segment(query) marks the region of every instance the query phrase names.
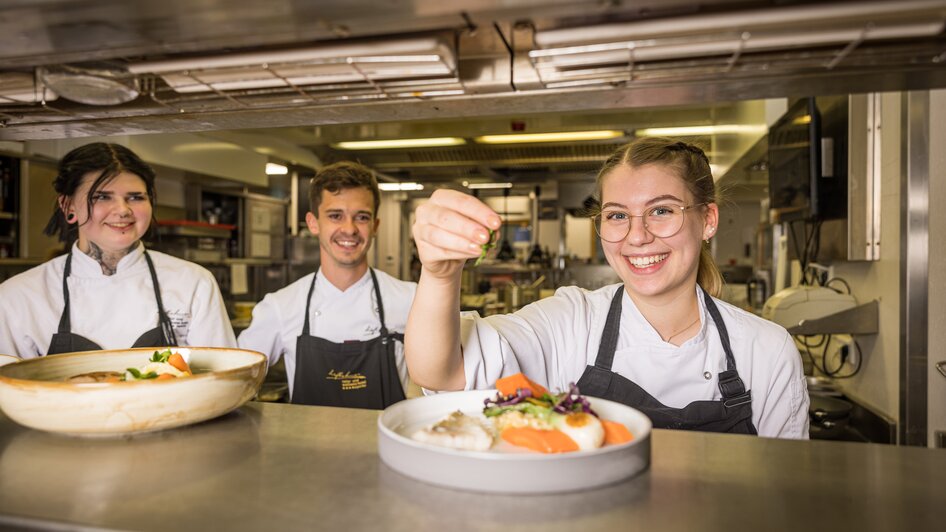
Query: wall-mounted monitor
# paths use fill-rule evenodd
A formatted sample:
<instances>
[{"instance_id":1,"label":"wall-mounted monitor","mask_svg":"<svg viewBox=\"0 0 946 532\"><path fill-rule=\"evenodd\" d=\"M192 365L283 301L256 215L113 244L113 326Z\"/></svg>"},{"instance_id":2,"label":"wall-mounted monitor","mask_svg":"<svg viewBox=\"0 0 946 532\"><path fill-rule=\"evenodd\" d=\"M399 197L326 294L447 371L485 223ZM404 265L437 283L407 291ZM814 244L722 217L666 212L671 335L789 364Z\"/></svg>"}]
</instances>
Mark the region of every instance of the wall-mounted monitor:
<instances>
[{"instance_id":1,"label":"wall-mounted monitor","mask_svg":"<svg viewBox=\"0 0 946 532\"><path fill-rule=\"evenodd\" d=\"M797 100L778 121L770 127L768 138L770 207L778 222L798 220L814 221L847 217L847 163L848 113L846 97L825 98L817 100L812 97Z\"/></svg>"}]
</instances>

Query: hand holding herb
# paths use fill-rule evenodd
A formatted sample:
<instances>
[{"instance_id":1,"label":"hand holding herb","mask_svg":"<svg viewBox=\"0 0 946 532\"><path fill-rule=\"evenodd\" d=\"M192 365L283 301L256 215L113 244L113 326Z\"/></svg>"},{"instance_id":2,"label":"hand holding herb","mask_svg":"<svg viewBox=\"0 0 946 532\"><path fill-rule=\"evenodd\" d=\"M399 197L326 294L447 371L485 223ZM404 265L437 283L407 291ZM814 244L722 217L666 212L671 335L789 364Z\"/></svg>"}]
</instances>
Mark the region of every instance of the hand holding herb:
<instances>
[{"instance_id":1,"label":"hand holding herb","mask_svg":"<svg viewBox=\"0 0 946 532\"><path fill-rule=\"evenodd\" d=\"M495 245L495 239L496 231L491 229L489 232L489 241L481 246L481 252L474 264L474 267L478 267L487 256L489 252Z\"/></svg>"}]
</instances>

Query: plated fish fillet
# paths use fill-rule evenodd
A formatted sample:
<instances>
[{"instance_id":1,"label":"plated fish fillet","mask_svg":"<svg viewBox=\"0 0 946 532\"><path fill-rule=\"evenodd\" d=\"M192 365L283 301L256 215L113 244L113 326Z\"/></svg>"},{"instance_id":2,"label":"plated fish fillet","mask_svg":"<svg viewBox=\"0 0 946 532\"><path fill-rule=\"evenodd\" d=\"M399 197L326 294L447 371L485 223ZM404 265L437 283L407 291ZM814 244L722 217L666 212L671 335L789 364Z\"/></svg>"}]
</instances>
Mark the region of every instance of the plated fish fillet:
<instances>
[{"instance_id":1,"label":"plated fish fillet","mask_svg":"<svg viewBox=\"0 0 946 532\"><path fill-rule=\"evenodd\" d=\"M485 451L492 447L494 440L493 431L483 422L459 411L455 411L437 422L416 432L411 436L414 440L435 445L457 449L476 451Z\"/></svg>"}]
</instances>

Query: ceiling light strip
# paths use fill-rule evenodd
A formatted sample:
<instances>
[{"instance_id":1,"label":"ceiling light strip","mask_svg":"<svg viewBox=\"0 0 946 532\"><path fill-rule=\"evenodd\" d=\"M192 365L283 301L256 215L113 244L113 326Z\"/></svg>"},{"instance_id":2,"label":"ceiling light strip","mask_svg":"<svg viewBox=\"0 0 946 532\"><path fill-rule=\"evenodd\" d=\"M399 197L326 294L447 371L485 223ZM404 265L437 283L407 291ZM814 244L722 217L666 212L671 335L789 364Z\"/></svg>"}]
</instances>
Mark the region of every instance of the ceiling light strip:
<instances>
[{"instance_id":1,"label":"ceiling light strip","mask_svg":"<svg viewBox=\"0 0 946 532\"><path fill-rule=\"evenodd\" d=\"M670 137L693 136L723 135L728 134L762 134L767 133L768 127L763 124L721 124L719 125L685 126L675 127L660 127L639 129L635 131L635 136L642 137L651 136Z\"/></svg>"},{"instance_id":2,"label":"ceiling light strip","mask_svg":"<svg viewBox=\"0 0 946 532\"><path fill-rule=\"evenodd\" d=\"M214 69L269 64L320 62L332 61L341 58L364 58L368 61L378 62L387 56L390 60L403 61L407 56L412 61L434 62L446 59L453 65L453 51L440 38L430 37L384 41L375 41L341 45L332 45L275 51L240 53L133 63L128 66L129 72L136 74L150 73L159 74L195 70Z\"/></svg>"},{"instance_id":3,"label":"ceiling light strip","mask_svg":"<svg viewBox=\"0 0 946 532\"><path fill-rule=\"evenodd\" d=\"M464 182L464 186L471 190L484 189L508 189L513 187L513 184L509 182L491 183L474 183Z\"/></svg>"},{"instance_id":4,"label":"ceiling light strip","mask_svg":"<svg viewBox=\"0 0 946 532\"><path fill-rule=\"evenodd\" d=\"M534 39L540 48L551 48L585 42L601 42L638 40L649 37L701 33L717 31L747 30L758 26L800 26L815 22L821 24L852 19L862 20L869 19L881 20L885 17L929 13L943 13L944 7L941 0L899 0L883 2L853 2L844 4L790 7L683 17L676 17L647 21L552 30L536 32Z\"/></svg>"},{"instance_id":5,"label":"ceiling light strip","mask_svg":"<svg viewBox=\"0 0 946 532\"><path fill-rule=\"evenodd\" d=\"M799 47L839 44L861 41L932 36L942 33L946 24L940 20L918 23L881 26L870 26L809 32L798 32L764 35L752 35L678 44L641 46L634 42L616 43L608 47L593 45L587 47L573 46L557 49L549 49L530 52L530 56L538 68L567 69L590 65L620 64L629 62L654 61L681 58L728 55L740 52L757 52Z\"/></svg>"},{"instance_id":6,"label":"ceiling light strip","mask_svg":"<svg viewBox=\"0 0 946 532\"><path fill-rule=\"evenodd\" d=\"M402 183L379 183L379 189L386 192L397 191L417 191L424 190L424 185L419 183L411 182L406 182Z\"/></svg>"},{"instance_id":7,"label":"ceiling light strip","mask_svg":"<svg viewBox=\"0 0 946 532\"><path fill-rule=\"evenodd\" d=\"M594 131L553 132L547 133L518 134L488 135L475 137L474 141L481 144L504 144L527 143L558 142L569 142L603 140L618 138L625 135L623 131L617 130L599 130Z\"/></svg>"},{"instance_id":8,"label":"ceiling light strip","mask_svg":"<svg viewBox=\"0 0 946 532\"><path fill-rule=\"evenodd\" d=\"M382 140L358 141L346 141L330 144L333 148L345 150L363 150L382 149L415 148L439 147L463 145L467 142L462 138L456 137L437 137L433 138L396 139Z\"/></svg>"}]
</instances>

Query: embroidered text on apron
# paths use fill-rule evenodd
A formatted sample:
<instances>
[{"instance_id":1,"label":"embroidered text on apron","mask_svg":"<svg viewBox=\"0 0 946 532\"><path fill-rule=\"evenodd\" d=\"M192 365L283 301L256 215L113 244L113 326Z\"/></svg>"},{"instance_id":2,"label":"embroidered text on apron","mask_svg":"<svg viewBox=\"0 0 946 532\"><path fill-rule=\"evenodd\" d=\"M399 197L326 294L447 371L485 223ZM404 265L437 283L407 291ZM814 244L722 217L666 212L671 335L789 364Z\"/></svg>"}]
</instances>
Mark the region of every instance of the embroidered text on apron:
<instances>
[{"instance_id":1,"label":"embroidered text on apron","mask_svg":"<svg viewBox=\"0 0 946 532\"><path fill-rule=\"evenodd\" d=\"M302 334L297 338L294 382L291 402L297 404L382 409L405 398L398 372L395 355L395 339L403 341L403 335L398 333L388 333L384 320L384 310L379 286L374 271L369 268L381 324L379 336L366 341L354 341L336 343L309 334L309 308L317 276L317 271L312 281L306 301L306 309Z\"/></svg>"},{"instance_id":2,"label":"embroidered text on apron","mask_svg":"<svg viewBox=\"0 0 946 532\"><path fill-rule=\"evenodd\" d=\"M622 302L624 289L622 284L614 295L608 315L594 366L587 366L577 384L582 394L616 401L640 410L650 417L655 428L683 429L710 432L726 432L756 435L757 431L752 422L751 391L747 390L738 374L727 331L718 309L710 296L703 291L705 307L716 325L726 355L727 369L718 375L719 386L722 396L720 401L707 400L695 401L680 409L665 406L635 383L611 370L618 337Z\"/></svg>"},{"instance_id":3,"label":"embroidered text on apron","mask_svg":"<svg viewBox=\"0 0 946 532\"><path fill-rule=\"evenodd\" d=\"M63 275L64 308L57 331L51 339L47 355L74 352L101 350L101 346L82 336L71 332L70 307L70 297L68 287L68 278L71 272L71 264L72 254L71 251L66 260ZM169 319L163 307L157 276L151 258L145 249L143 252L151 275L158 311L158 326L143 333L131 347L168 347L177 346L177 341Z\"/></svg>"}]
</instances>

